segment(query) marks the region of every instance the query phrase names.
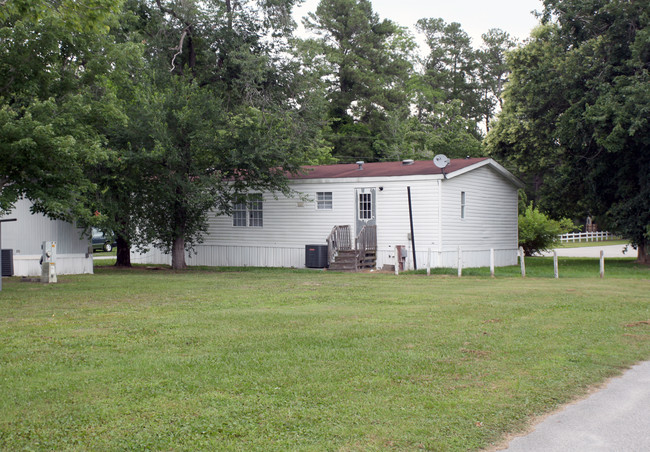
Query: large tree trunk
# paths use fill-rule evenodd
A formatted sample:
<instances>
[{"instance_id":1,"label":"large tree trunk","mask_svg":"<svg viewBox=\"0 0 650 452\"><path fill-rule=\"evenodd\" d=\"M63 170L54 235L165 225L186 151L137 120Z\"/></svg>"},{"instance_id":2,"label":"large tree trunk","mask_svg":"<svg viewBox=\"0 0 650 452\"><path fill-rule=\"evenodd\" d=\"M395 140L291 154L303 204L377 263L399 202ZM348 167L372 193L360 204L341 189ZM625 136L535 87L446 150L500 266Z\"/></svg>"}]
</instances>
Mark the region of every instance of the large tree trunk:
<instances>
[{"instance_id":1,"label":"large tree trunk","mask_svg":"<svg viewBox=\"0 0 650 452\"><path fill-rule=\"evenodd\" d=\"M638 244L637 248L638 252L638 256L637 261L638 263L646 265L650 265L650 256L648 253L650 250L648 246L649 244L647 240L644 240L644 241Z\"/></svg>"},{"instance_id":2,"label":"large tree trunk","mask_svg":"<svg viewBox=\"0 0 650 452\"><path fill-rule=\"evenodd\" d=\"M129 243L125 239L118 235L117 235L116 239L117 245L117 258L115 266L122 267L131 267L130 254L130 247Z\"/></svg>"},{"instance_id":3,"label":"large tree trunk","mask_svg":"<svg viewBox=\"0 0 650 452\"><path fill-rule=\"evenodd\" d=\"M181 270L186 268L185 255L184 237L176 237L173 244L172 251L172 268L175 270Z\"/></svg>"}]
</instances>

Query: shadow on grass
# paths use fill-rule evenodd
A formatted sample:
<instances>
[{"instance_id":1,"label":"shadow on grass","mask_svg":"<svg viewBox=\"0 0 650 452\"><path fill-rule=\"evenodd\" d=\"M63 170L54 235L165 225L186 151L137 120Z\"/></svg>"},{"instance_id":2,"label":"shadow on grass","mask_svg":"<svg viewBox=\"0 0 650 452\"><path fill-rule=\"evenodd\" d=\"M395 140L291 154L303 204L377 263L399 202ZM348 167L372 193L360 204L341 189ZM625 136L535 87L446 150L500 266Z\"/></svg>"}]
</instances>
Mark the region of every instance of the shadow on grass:
<instances>
[{"instance_id":1,"label":"shadow on grass","mask_svg":"<svg viewBox=\"0 0 650 452\"><path fill-rule=\"evenodd\" d=\"M164 271L184 273L261 273L270 274L293 273L305 273L310 274L316 272L322 272L326 270L322 269L305 269L273 267L233 267L193 266L189 266L183 270L173 270L170 265L158 264L134 264L130 267L115 267L115 260L106 260L102 261L95 261L95 272L101 272L114 270L117 271Z\"/></svg>"}]
</instances>

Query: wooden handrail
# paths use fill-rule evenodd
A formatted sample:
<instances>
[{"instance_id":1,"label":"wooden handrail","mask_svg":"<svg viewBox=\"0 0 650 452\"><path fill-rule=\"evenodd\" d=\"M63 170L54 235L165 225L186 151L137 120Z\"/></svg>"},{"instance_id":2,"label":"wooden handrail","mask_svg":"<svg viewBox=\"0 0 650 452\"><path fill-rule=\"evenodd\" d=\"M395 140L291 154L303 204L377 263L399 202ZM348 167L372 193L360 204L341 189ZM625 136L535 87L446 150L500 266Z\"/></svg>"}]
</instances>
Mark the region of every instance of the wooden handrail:
<instances>
[{"instance_id":1,"label":"wooden handrail","mask_svg":"<svg viewBox=\"0 0 650 452\"><path fill-rule=\"evenodd\" d=\"M327 238L328 250L328 264L331 264L335 256L338 251L346 251L352 249L351 236L350 231L351 229L349 225L338 225L334 226L330 234Z\"/></svg>"},{"instance_id":2,"label":"wooden handrail","mask_svg":"<svg viewBox=\"0 0 650 452\"><path fill-rule=\"evenodd\" d=\"M366 257L366 252L371 251L376 251L377 245L376 225L365 225L360 232L355 241L356 257L355 262L355 266L357 270L361 259Z\"/></svg>"}]
</instances>

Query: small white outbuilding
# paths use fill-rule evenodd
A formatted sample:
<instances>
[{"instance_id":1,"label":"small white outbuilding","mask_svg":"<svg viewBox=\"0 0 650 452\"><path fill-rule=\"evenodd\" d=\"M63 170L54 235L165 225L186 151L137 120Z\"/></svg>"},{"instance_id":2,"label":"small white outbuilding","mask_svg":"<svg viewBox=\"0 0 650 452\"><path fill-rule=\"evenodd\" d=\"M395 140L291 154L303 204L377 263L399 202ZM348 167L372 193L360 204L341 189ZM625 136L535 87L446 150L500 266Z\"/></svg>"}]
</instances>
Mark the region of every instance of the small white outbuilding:
<instances>
[{"instance_id":1,"label":"small white outbuilding","mask_svg":"<svg viewBox=\"0 0 650 452\"><path fill-rule=\"evenodd\" d=\"M212 216L204 242L196 247L196 253L187 257L188 265L282 267L306 267L306 248L311 245L329 245L330 257L334 260L332 245L340 247L340 239L331 235L333 231L349 231L352 249L364 227L372 231L373 263L378 268L395 265L400 256L405 269L424 268L429 260L433 267L457 267L460 248L462 267L490 266L491 249L497 266L513 265L517 263L518 235L518 189L524 185L498 163L489 158L452 159L443 170L431 161L415 161L343 164L304 167L304 173L291 178L291 187L296 193L289 197L267 193L250 193L249 202L236 206L233 216ZM154 250L144 255L133 254L132 263L170 263L170 256Z\"/></svg>"},{"instance_id":2,"label":"small white outbuilding","mask_svg":"<svg viewBox=\"0 0 650 452\"><path fill-rule=\"evenodd\" d=\"M0 218L5 219L16 219L16 221L2 223L1 236L1 246L4 251L3 258L12 254L13 264L13 275L18 276L41 276L41 271L42 243L46 241L56 241L56 272L61 275L72 274L93 273L93 259L90 238L82 237L82 229L76 228L73 224L60 220L52 220L41 214L30 212L31 202L25 199L20 199L13 210Z\"/></svg>"}]
</instances>

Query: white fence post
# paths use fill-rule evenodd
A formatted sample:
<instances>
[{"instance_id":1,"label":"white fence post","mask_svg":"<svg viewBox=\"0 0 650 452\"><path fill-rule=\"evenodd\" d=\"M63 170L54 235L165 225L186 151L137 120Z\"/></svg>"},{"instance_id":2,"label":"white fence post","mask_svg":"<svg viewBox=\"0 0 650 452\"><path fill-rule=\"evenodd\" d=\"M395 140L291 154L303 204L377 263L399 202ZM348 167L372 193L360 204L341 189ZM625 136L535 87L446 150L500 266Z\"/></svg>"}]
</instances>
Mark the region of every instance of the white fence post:
<instances>
[{"instance_id":1,"label":"white fence post","mask_svg":"<svg viewBox=\"0 0 650 452\"><path fill-rule=\"evenodd\" d=\"M395 246L395 274L396 276L399 275L399 267L400 259L399 255L398 248L399 247Z\"/></svg>"},{"instance_id":2,"label":"white fence post","mask_svg":"<svg viewBox=\"0 0 650 452\"><path fill-rule=\"evenodd\" d=\"M462 251L461 246L458 246L458 277L461 277L462 275Z\"/></svg>"},{"instance_id":3,"label":"white fence post","mask_svg":"<svg viewBox=\"0 0 650 452\"><path fill-rule=\"evenodd\" d=\"M495 251L492 247L490 250L490 275L491 277L495 277Z\"/></svg>"},{"instance_id":4,"label":"white fence post","mask_svg":"<svg viewBox=\"0 0 650 452\"><path fill-rule=\"evenodd\" d=\"M556 279L559 278L559 273L558 258L556 250L553 250L553 254L554 272L554 276Z\"/></svg>"},{"instance_id":5,"label":"white fence post","mask_svg":"<svg viewBox=\"0 0 650 452\"><path fill-rule=\"evenodd\" d=\"M604 254L604 250L601 250L600 253L600 278L604 278L605 269Z\"/></svg>"},{"instance_id":6,"label":"white fence post","mask_svg":"<svg viewBox=\"0 0 650 452\"><path fill-rule=\"evenodd\" d=\"M431 264L431 248L428 248L427 253L427 268L426 266L427 272L427 276L430 276Z\"/></svg>"},{"instance_id":7,"label":"white fence post","mask_svg":"<svg viewBox=\"0 0 650 452\"><path fill-rule=\"evenodd\" d=\"M525 264L524 255L524 251L523 247L521 247L519 248L520 260L520 264L522 277L525 277L526 275Z\"/></svg>"}]
</instances>

